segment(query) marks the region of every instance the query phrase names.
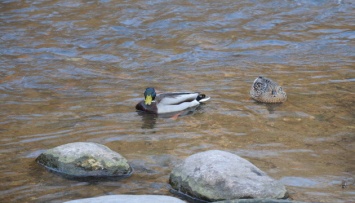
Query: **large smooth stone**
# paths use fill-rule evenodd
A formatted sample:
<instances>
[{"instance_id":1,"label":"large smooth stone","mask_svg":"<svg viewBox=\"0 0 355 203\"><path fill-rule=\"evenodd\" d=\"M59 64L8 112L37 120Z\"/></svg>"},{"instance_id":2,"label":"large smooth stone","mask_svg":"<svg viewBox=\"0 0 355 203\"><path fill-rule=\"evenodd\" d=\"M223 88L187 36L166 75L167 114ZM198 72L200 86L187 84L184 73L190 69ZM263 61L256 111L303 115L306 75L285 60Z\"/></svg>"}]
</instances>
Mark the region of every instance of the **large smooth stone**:
<instances>
[{"instance_id":1,"label":"large smooth stone","mask_svg":"<svg viewBox=\"0 0 355 203\"><path fill-rule=\"evenodd\" d=\"M132 170L126 159L118 153L113 151L104 145L90 142L76 142L59 146L46 151L36 158L36 162L55 172L72 177L119 177L129 175L131 174Z\"/></svg>"},{"instance_id":2,"label":"large smooth stone","mask_svg":"<svg viewBox=\"0 0 355 203\"><path fill-rule=\"evenodd\" d=\"M185 203L187 202L181 200L174 197L158 195L109 195L105 196L102 196L98 197L81 199L69 201L64 203L100 203L98 202L107 203Z\"/></svg>"},{"instance_id":3,"label":"large smooth stone","mask_svg":"<svg viewBox=\"0 0 355 203\"><path fill-rule=\"evenodd\" d=\"M307 203L305 202L295 201L284 199L238 199L236 200L226 200L215 202L212 203Z\"/></svg>"},{"instance_id":4,"label":"large smooth stone","mask_svg":"<svg viewBox=\"0 0 355 203\"><path fill-rule=\"evenodd\" d=\"M195 154L185 159L182 164L173 169L170 175L170 183L175 192L188 195L200 199L208 201L213 201L237 199L264 198L277 199L287 197L286 187L279 182L271 178L258 168L248 161L234 154L228 152L216 150L212 150Z\"/></svg>"}]
</instances>

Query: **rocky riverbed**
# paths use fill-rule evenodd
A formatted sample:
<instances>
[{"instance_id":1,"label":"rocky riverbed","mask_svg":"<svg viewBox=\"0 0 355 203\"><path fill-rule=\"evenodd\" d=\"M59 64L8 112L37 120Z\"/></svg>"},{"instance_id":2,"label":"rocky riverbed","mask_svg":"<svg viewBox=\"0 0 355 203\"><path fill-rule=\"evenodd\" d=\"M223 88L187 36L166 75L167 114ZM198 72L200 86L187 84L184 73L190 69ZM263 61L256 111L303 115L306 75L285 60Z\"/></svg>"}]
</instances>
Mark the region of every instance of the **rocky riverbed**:
<instances>
[{"instance_id":1,"label":"rocky riverbed","mask_svg":"<svg viewBox=\"0 0 355 203\"><path fill-rule=\"evenodd\" d=\"M268 176L267 174L248 161L234 154L228 152L217 150L211 150L191 155L180 164L174 168L170 175L169 182L171 185L173 193L180 195L189 200L207 202L251 199L255 199L255 203L261 200L279 201L276 199L284 199L288 197L287 191L284 185ZM78 142L62 145L48 150L39 155L35 161L47 169L65 177L74 179L83 178L87 181L94 180L96 181L114 177L129 177L133 171L128 161L123 156L103 145L90 142ZM184 201L168 196L151 196L147 195L139 196L131 196L119 195L117 196L109 196L70 201L69 202L119 202L174 202L178 203Z\"/></svg>"}]
</instances>

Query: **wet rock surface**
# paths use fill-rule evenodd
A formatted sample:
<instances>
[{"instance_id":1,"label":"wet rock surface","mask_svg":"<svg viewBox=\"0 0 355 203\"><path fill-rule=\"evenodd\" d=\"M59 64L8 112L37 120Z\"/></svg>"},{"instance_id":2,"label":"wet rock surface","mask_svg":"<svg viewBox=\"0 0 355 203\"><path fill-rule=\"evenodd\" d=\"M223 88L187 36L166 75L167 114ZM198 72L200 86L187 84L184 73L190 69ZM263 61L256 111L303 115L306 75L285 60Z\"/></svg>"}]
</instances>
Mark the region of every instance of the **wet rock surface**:
<instances>
[{"instance_id":1,"label":"wet rock surface","mask_svg":"<svg viewBox=\"0 0 355 203\"><path fill-rule=\"evenodd\" d=\"M270 177L265 173L248 161L238 156L228 152L217 150L212 150L195 154L185 159L182 164L173 169L169 181L173 189L177 192L199 199L209 201L216 201L232 199L268 198L273 199L278 199L287 197L287 192L285 186Z\"/></svg>"},{"instance_id":2,"label":"wet rock surface","mask_svg":"<svg viewBox=\"0 0 355 203\"><path fill-rule=\"evenodd\" d=\"M163 203L186 203L186 202L177 198L168 196L158 195L106 195L108 196L103 196L91 198L80 199L76 200L68 201L65 203L96 203L100 202L111 203Z\"/></svg>"},{"instance_id":3,"label":"wet rock surface","mask_svg":"<svg viewBox=\"0 0 355 203\"><path fill-rule=\"evenodd\" d=\"M214 202L212 203L306 203L304 202L295 201L283 199L237 199L235 200L229 200Z\"/></svg>"},{"instance_id":4,"label":"wet rock surface","mask_svg":"<svg viewBox=\"0 0 355 203\"><path fill-rule=\"evenodd\" d=\"M113 151L104 145L90 142L77 142L63 145L50 149L38 156L36 160L39 164L50 170L66 176L75 178L78 177L118 177L127 176L132 173L132 169L125 158L118 153Z\"/></svg>"}]
</instances>

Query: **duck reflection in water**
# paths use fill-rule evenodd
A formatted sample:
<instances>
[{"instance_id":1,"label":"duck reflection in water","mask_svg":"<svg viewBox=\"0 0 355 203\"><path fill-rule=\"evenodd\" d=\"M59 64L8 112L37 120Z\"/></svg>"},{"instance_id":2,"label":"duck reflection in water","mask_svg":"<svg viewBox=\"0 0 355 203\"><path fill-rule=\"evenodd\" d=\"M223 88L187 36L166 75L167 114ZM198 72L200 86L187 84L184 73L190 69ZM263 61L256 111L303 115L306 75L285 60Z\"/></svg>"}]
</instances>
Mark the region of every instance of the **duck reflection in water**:
<instances>
[{"instance_id":1,"label":"duck reflection in water","mask_svg":"<svg viewBox=\"0 0 355 203\"><path fill-rule=\"evenodd\" d=\"M172 119L174 120L178 118L178 117L190 115L194 114L200 107L201 106L194 106L196 107L192 107L179 112L176 112L161 114L148 113L143 111L137 111L138 115L142 117L142 129L154 129L158 118Z\"/></svg>"},{"instance_id":2,"label":"duck reflection in water","mask_svg":"<svg viewBox=\"0 0 355 203\"><path fill-rule=\"evenodd\" d=\"M276 103L274 104L265 104L267 111L268 109L269 114L274 114L276 110L280 105L281 107L281 104L280 103Z\"/></svg>"}]
</instances>

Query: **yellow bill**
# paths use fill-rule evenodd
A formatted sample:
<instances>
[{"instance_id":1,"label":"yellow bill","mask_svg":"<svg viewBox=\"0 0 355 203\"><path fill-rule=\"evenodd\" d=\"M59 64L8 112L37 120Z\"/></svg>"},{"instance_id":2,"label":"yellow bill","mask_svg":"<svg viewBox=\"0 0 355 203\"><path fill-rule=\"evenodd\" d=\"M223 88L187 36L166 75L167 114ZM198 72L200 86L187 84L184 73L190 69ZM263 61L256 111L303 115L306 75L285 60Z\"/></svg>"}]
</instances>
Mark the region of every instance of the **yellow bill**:
<instances>
[{"instance_id":1,"label":"yellow bill","mask_svg":"<svg viewBox=\"0 0 355 203\"><path fill-rule=\"evenodd\" d=\"M151 105L152 101L152 96L151 95L147 95L145 99L145 104L147 105Z\"/></svg>"}]
</instances>

